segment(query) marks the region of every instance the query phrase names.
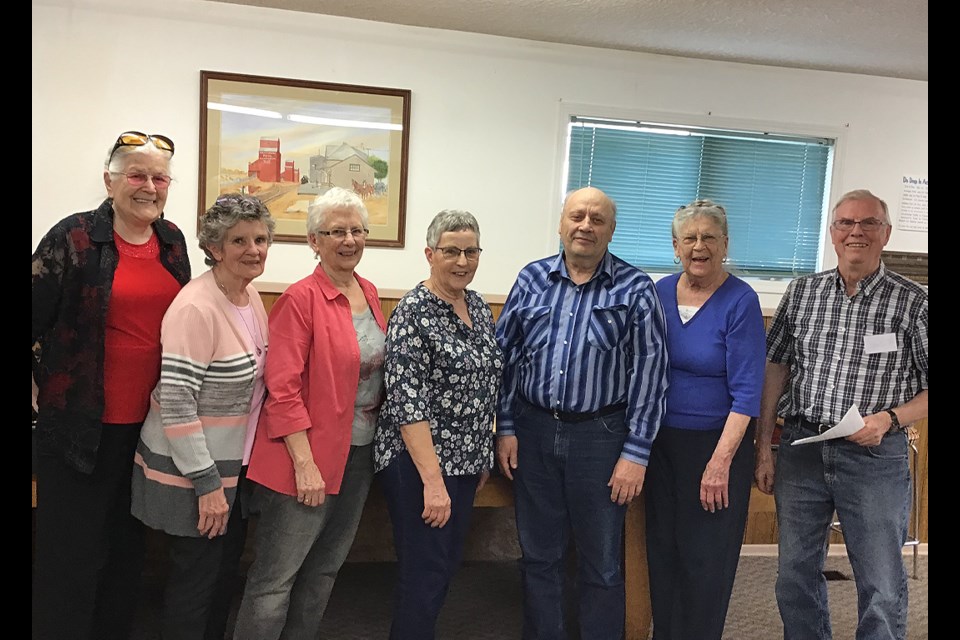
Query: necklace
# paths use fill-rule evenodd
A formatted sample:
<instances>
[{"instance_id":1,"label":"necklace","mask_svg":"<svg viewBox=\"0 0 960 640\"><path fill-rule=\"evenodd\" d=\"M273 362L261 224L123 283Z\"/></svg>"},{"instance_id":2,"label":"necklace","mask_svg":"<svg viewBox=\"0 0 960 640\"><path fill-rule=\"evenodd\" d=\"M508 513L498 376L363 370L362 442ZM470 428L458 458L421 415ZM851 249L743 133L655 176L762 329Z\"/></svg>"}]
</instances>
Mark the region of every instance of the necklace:
<instances>
[{"instance_id":1,"label":"necklace","mask_svg":"<svg viewBox=\"0 0 960 640\"><path fill-rule=\"evenodd\" d=\"M215 270L211 269L215 282L220 290L221 290L226 297L230 298L229 294L225 286L221 282L218 277Z\"/></svg>"},{"instance_id":2,"label":"necklace","mask_svg":"<svg viewBox=\"0 0 960 640\"><path fill-rule=\"evenodd\" d=\"M262 355L262 348L258 339L259 331L255 331L246 320L245 313L237 306L237 311L253 342L255 348L256 354L258 357ZM246 308L252 316L252 306L249 306ZM254 315L253 316L254 327L258 326Z\"/></svg>"}]
</instances>

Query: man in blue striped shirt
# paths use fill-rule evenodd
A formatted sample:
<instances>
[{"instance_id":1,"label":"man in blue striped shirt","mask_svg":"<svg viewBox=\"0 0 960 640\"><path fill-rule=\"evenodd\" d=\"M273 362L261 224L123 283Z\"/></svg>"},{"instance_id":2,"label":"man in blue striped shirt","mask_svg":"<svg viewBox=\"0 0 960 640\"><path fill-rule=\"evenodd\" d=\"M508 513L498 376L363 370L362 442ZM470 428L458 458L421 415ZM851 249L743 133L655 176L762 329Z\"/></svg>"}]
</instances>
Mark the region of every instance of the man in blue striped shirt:
<instances>
[{"instance_id":1,"label":"man in blue striped shirt","mask_svg":"<svg viewBox=\"0 0 960 640\"><path fill-rule=\"evenodd\" d=\"M641 492L652 443L664 412L668 369L664 319L653 281L648 275L607 251L616 225L616 204L599 189L588 187L570 193L564 200L559 230L563 253L528 264L520 273L497 322L497 338L506 359L497 422L497 457L500 470L513 481L524 590L524 638L563 640L569 636L564 618L565 556L572 531L578 562L579 627L581 640L617 640L623 636L625 597L622 569L622 532L627 505Z\"/></svg>"},{"instance_id":2,"label":"man in blue striped shirt","mask_svg":"<svg viewBox=\"0 0 960 640\"><path fill-rule=\"evenodd\" d=\"M837 268L792 280L775 313L767 337L767 362L756 441L756 480L760 490L775 496L779 537L779 561L776 594L786 640L831 640L826 580L822 573L829 530L835 511L840 522L858 592L857 640L905 640L907 629L907 579L902 556L910 515L911 493L907 438L901 426L928 416L928 295L922 286L886 269L880 258L892 232L887 204L866 189L844 194L834 206L830 234L838 259ZM838 423L853 406L863 418L863 427L850 436L791 446L795 440L817 435ZM775 462L770 447L777 416L784 416L784 426Z\"/></svg>"}]
</instances>

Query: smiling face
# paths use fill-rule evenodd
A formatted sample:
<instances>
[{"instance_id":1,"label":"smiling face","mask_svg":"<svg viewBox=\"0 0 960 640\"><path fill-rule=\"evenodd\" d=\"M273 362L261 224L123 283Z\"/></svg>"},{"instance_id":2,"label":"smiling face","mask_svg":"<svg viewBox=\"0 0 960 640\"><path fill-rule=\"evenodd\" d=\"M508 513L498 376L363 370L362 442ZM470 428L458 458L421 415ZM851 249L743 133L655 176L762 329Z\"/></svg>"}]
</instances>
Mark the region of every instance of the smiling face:
<instances>
[{"instance_id":1,"label":"smiling face","mask_svg":"<svg viewBox=\"0 0 960 640\"><path fill-rule=\"evenodd\" d=\"M612 203L604 193L597 188L587 187L569 194L562 211L559 231L566 259L572 259L588 267L597 265L602 259L612 238L615 227L615 216Z\"/></svg>"},{"instance_id":2,"label":"smiling face","mask_svg":"<svg viewBox=\"0 0 960 640\"><path fill-rule=\"evenodd\" d=\"M441 234L437 243L437 249L425 248L425 254L431 269L431 280L443 291L450 294L456 294L461 292L472 282L479 263L479 253L474 260L469 260L463 250L459 252L456 258L448 258L441 249L457 248L462 249L478 248L479 244L476 233L471 230L447 231Z\"/></svg>"},{"instance_id":3,"label":"smiling face","mask_svg":"<svg viewBox=\"0 0 960 640\"><path fill-rule=\"evenodd\" d=\"M675 253L680 259L683 269L690 279L709 280L723 271L723 261L727 254L729 239L723 233L716 221L709 216L695 215L684 223L679 232L679 236L672 239Z\"/></svg>"},{"instance_id":4,"label":"smiling face","mask_svg":"<svg viewBox=\"0 0 960 640\"><path fill-rule=\"evenodd\" d=\"M838 257L838 267L842 273L854 270L860 273L871 273L879 268L882 252L890 237L893 228L887 223L872 231L864 231L861 225L857 224L850 230L841 230L831 223L830 230L831 239ZM876 199L866 198L843 202L834 212L833 222L840 219L852 220L858 222L871 218L885 222L884 211Z\"/></svg>"},{"instance_id":5,"label":"smiling face","mask_svg":"<svg viewBox=\"0 0 960 640\"><path fill-rule=\"evenodd\" d=\"M248 220L238 222L225 233L222 247L208 247L211 254L218 262L221 281L232 280L248 283L263 273L269 246L269 233L265 222Z\"/></svg>"},{"instance_id":6,"label":"smiling face","mask_svg":"<svg viewBox=\"0 0 960 640\"><path fill-rule=\"evenodd\" d=\"M151 178L139 186L132 186L124 174L142 173L148 176L161 175L169 175L169 156L163 153L149 151L117 154L116 158L121 160L119 167L115 162L110 166L116 172L104 171L104 181L108 196L112 198L115 215L123 225L140 228L145 227L159 218L163 211L167 198L169 185L158 189Z\"/></svg>"},{"instance_id":7,"label":"smiling face","mask_svg":"<svg viewBox=\"0 0 960 640\"><path fill-rule=\"evenodd\" d=\"M311 233L308 237L309 243L319 257L325 269L345 274L352 273L361 259L365 245L366 237L360 233L356 235L349 233L342 240L333 236ZM361 215L352 209L341 208L329 211L324 217L323 223L318 230L323 231L361 229L365 227Z\"/></svg>"}]
</instances>

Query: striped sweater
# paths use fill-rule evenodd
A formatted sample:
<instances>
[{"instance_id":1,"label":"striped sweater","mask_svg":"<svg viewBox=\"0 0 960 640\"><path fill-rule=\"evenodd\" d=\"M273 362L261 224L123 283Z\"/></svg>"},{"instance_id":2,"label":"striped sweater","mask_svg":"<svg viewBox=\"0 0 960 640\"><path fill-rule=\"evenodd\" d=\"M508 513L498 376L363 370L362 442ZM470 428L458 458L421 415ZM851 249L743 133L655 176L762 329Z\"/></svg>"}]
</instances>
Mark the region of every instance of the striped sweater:
<instances>
[{"instance_id":1,"label":"striped sweater","mask_svg":"<svg viewBox=\"0 0 960 640\"><path fill-rule=\"evenodd\" d=\"M235 309L217 287L210 270L187 284L173 301L164 317L161 329L162 361L160 380L151 395L150 408L142 429L136 453L132 485L132 514L148 526L174 535L199 537L198 525L199 517L198 497L223 486L228 504L234 505L256 373L254 346ZM259 294L251 284L247 290L262 333L263 344L267 344L267 316Z\"/></svg>"}]
</instances>

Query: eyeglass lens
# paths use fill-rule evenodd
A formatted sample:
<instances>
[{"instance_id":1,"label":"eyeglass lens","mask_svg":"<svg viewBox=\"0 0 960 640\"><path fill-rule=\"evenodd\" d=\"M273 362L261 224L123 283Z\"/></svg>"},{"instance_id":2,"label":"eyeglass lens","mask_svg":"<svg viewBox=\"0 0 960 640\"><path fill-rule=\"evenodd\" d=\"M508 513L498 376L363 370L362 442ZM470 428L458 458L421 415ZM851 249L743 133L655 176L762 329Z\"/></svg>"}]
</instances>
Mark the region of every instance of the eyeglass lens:
<instances>
[{"instance_id":1,"label":"eyeglass lens","mask_svg":"<svg viewBox=\"0 0 960 640\"><path fill-rule=\"evenodd\" d=\"M474 260L478 259L482 249L478 247L472 247L464 249L461 249L457 247L437 247L444 257L450 260L457 260L462 252L468 260Z\"/></svg>"},{"instance_id":2,"label":"eyeglass lens","mask_svg":"<svg viewBox=\"0 0 960 640\"><path fill-rule=\"evenodd\" d=\"M867 231L876 230L885 224L884 222L875 218L869 218L862 220L856 220L841 218L834 220L834 226L839 229L847 230L851 230L858 224L862 227L860 228Z\"/></svg>"}]
</instances>

